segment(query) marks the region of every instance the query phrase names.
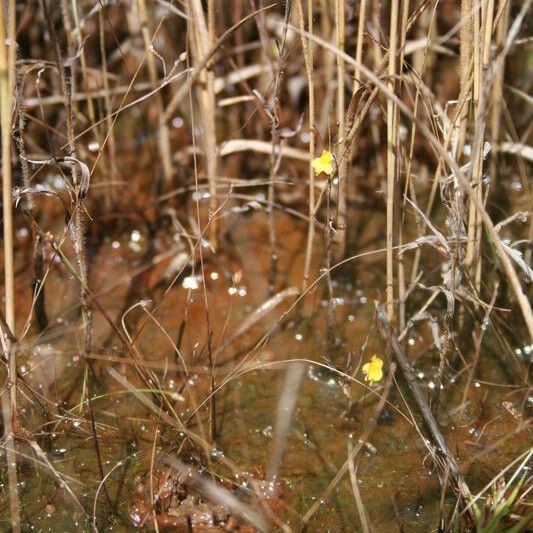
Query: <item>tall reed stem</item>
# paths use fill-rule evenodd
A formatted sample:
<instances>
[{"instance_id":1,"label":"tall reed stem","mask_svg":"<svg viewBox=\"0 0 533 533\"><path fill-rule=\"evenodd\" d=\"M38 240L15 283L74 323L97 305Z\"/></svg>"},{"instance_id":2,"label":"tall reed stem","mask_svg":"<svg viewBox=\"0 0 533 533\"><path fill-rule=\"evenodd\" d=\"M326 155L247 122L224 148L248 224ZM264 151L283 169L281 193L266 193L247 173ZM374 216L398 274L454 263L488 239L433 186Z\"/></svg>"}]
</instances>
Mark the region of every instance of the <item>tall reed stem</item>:
<instances>
[{"instance_id":1,"label":"tall reed stem","mask_svg":"<svg viewBox=\"0 0 533 533\"><path fill-rule=\"evenodd\" d=\"M158 92L155 96L155 104L158 111L158 148L161 158L165 182L167 187L171 187L173 172L168 124L162 119L163 113L162 95ZM141 29L144 45L147 51L147 65L150 82L155 86L158 81L155 52L152 52L153 48L152 41L148 27L148 18L145 0L138 0L138 12L141 25Z\"/></svg>"},{"instance_id":2,"label":"tall reed stem","mask_svg":"<svg viewBox=\"0 0 533 533\"><path fill-rule=\"evenodd\" d=\"M394 255L393 251L394 243L394 200L397 176L396 167L397 136L395 129L395 117L397 112L395 103L389 98L387 102L387 184L386 207L386 246L387 250L386 263L386 300L387 314L389 321L393 321L394 315ZM398 22L399 8L399 0L392 0L390 20L390 33L388 67L388 78L387 87L390 92L394 94L395 87Z\"/></svg>"},{"instance_id":3,"label":"tall reed stem","mask_svg":"<svg viewBox=\"0 0 533 533\"><path fill-rule=\"evenodd\" d=\"M216 104L214 86L214 75L210 64L206 69L201 69L199 76L198 99L202 125L202 133L203 147L207 164L207 175L210 198L209 203L210 214L215 214L217 206L217 151L215 110ZM215 35L210 35L208 25L201 0L189 0L187 4L188 12L191 19L190 33L191 49L195 68L200 68L200 64L203 58L207 56L211 48L210 44ZM217 226L215 217L210 223L209 235L212 244L216 247L217 239ZM207 17L214 24L214 13ZM210 9L215 9L212 1L209 5Z\"/></svg>"},{"instance_id":4,"label":"tall reed stem","mask_svg":"<svg viewBox=\"0 0 533 533\"><path fill-rule=\"evenodd\" d=\"M337 246L334 256L340 260L345 256L346 240L346 211L347 177L349 164L350 162L348 158L343 158L339 165L338 172L338 190L336 230L334 237ZM337 125L338 129L337 140L339 150L344 146L346 133L345 128L345 88L344 84L345 72L345 63L342 55L337 54ZM345 4L344 0L336 0L335 5L335 16L337 48L344 52L345 42Z\"/></svg>"},{"instance_id":5,"label":"tall reed stem","mask_svg":"<svg viewBox=\"0 0 533 533\"><path fill-rule=\"evenodd\" d=\"M16 457L14 436L13 432L17 415L16 351L12 349L11 336L15 334L14 269L12 192L11 153L11 132L13 101L15 84L15 55L16 49L15 14L15 0L9 0L8 4L0 1L0 121L2 145L2 183L4 254L5 318L10 332L2 332L4 338L2 343L8 362L7 377L2 395L2 407L7 468L12 531L17 532L21 531L20 516L20 507L17 480ZM6 47L6 26L8 31L9 48Z\"/></svg>"},{"instance_id":6,"label":"tall reed stem","mask_svg":"<svg viewBox=\"0 0 533 533\"><path fill-rule=\"evenodd\" d=\"M308 226L307 243L302 286L302 290L306 289L308 284L313 250L315 227L315 174L311 162L315 156L315 102L313 72L313 44L307 41L306 37L302 33L301 38L308 83L308 107L309 119L308 123L309 131L309 149L310 161L308 169L309 184L308 211L309 219ZM302 8L299 0L295 2L297 22L303 33L304 30L304 21ZM313 34L313 5L312 0L308 0L308 33Z\"/></svg>"}]
</instances>

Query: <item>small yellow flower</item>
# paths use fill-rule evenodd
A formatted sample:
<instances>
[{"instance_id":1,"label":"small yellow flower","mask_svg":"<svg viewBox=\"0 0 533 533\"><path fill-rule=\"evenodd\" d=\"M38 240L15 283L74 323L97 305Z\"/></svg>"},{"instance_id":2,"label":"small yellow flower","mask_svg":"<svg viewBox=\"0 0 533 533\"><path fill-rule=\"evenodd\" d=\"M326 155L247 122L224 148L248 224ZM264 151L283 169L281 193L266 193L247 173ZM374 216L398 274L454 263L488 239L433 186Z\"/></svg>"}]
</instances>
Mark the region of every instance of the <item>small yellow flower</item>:
<instances>
[{"instance_id":1,"label":"small yellow flower","mask_svg":"<svg viewBox=\"0 0 533 533\"><path fill-rule=\"evenodd\" d=\"M383 360L375 355L373 355L370 362L364 364L362 368L365 380L371 383L380 381L383 377L383 373L382 369L383 365Z\"/></svg>"},{"instance_id":2,"label":"small yellow flower","mask_svg":"<svg viewBox=\"0 0 533 533\"><path fill-rule=\"evenodd\" d=\"M317 176L322 173L329 175L333 174L333 160L334 162L333 154L328 150L323 150L323 151L320 157L313 159L311 164Z\"/></svg>"}]
</instances>

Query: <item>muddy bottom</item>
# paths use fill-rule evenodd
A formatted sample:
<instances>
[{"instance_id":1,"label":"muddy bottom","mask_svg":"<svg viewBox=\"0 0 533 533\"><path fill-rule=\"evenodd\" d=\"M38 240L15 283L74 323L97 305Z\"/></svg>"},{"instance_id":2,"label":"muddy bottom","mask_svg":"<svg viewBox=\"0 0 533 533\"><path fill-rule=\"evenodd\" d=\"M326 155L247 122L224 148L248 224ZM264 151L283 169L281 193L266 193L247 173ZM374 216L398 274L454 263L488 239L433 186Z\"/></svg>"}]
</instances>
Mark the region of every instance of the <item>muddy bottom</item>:
<instances>
[{"instance_id":1,"label":"muddy bottom","mask_svg":"<svg viewBox=\"0 0 533 533\"><path fill-rule=\"evenodd\" d=\"M452 511L457 501L451 489L442 493L441 473L432 460L432 444L399 372L376 428L355 458L351 477L347 472L331 491L326 490L373 419L384 382L369 385L363 381L361 365L375 353L388 362L386 347L377 329L374 301L382 298L384 256L376 250L381 225L368 223L366 233L359 235L358 257L333 271L330 288L325 277L312 285L308 293L296 303L304 263L306 224L284 213L276 214L276 274L272 276L267 214L261 211L235 212L228 210L216 253L205 240L201 250L169 224L153 234L134 223L90 247L92 334L90 351L84 359L76 280L65 265L50 255L46 294L46 313L49 324L41 334L30 329L18 348L22 386L19 396L22 426L33 429L27 441L19 440L19 481L24 529L30 531L90 531L95 523L101 531L154 530L154 519L160 530L192 531L258 531L262 526L280 529L283 523L297 530L306 522L309 531L360 531L360 517L355 500L358 491L373 531L431 531ZM519 370L503 360L489 327L474 372L465 372L461 353L451 346L445 363L435 345L435 329L426 321L413 324L404 340L407 356L473 492L479 490L528 447L528 432L522 421L524 389L510 384ZM17 315L22 322L30 308L31 280L25 257L18 256ZM2 473L2 531L9 528L6 472ZM46 454L48 465L28 441L34 440ZM135 350L127 352L119 337L131 339ZM315 265L323 260L323 249L316 247ZM367 221L378 215L360 210ZM443 317L435 314L434 323L442 327ZM221 489L223 496L214 496L213 485ZM139 367L149 382L140 379Z\"/></svg>"}]
</instances>

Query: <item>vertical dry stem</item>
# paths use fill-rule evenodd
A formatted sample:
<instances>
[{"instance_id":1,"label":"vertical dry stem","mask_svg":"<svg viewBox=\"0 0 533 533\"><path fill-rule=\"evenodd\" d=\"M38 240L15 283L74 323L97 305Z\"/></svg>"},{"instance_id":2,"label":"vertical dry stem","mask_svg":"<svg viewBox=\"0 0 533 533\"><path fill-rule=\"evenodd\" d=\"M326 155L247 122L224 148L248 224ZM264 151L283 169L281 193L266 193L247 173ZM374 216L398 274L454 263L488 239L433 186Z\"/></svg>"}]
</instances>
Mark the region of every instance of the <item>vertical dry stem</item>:
<instances>
[{"instance_id":1,"label":"vertical dry stem","mask_svg":"<svg viewBox=\"0 0 533 533\"><path fill-rule=\"evenodd\" d=\"M0 2L0 117L2 148L2 185L4 254L5 318L11 333L15 335L14 274L13 225L12 200L11 143L11 129L13 102L15 83L15 54L16 50L15 37L15 0L9 0L6 13L6 2ZM17 415L16 352L12 348L10 336L2 334L4 338L2 343L8 362L7 377L2 395L2 410L4 426L4 433L9 489L9 494L12 529L15 533L20 531L20 509L17 479L15 444L13 431ZM8 30L9 48L6 47L6 26Z\"/></svg>"},{"instance_id":2,"label":"vertical dry stem","mask_svg":"<svg viewBox=\"0 0 533 533\"><path fill-rule=\"evenodd\" d=\"M307 76L309 97L308 102L308 106L309 120L308 124L309 130L309 149L310 161L308 169L309 183L308 213L309 217L308 228L306 253L302 286L302 291L307 288L309 278L313 249L315 226L315 185L314 181L315 177L311 162L315 155L315 103L313 73L313 52L312 43L308 43L306 38L302 33L301 38ZM298 24L300 29L304 31L304 22L302 8L299 0L295 1L295 10ZM308 0L308 33L313 34L312 5L312 0Z\"/></svg>"},{"instance_id":3,"label":"vertical dry stem","mask_svg":"<svg viewBox=\"0 0 533 533\"><path fill-rule=\"evenodd\" d=\"M386 266L386 291L387 313L389 321L393 321L394 315L394 256L393 252L394 240L394 202L396 179L396 163L397 137L395 129L396 104L388 97L387 102L387 183L386 206L386 245L387 249ZM395 89L396 62L399 4L399 0L392 0L390 20L390 33L387 88L392 94Z\"/></svg>"},{"instance_id":4,"label":"vertical dry stem","mask_svg":"<svg viewBox=\"0 0 533 533\"><path fill-rule=\"evenodd\" d=\"M337 229L334 235L336 244L335 256L339 261L344 257L346 244L346 208L347 178L349 163L348 158L343 158L338 169ZM345 71L345 63L342 55L337 54L337 126L338 128L337 141L339 149L344 145L346 133L345 128L345 89L344 85ZM345 45L345 4L344 0L335 0L335 14L337 49L344 51Z\"/></svg>"},{"instance_id":5,"label":"vertical dry stem","mask_svg":"<svg viewBox=\"0 0 533 533\"><path fill-rule=\"evenodd\" d=\"M113 193L114 187L117 177L116 152L115 136L113 126L112 111L107 68L107 61L105 45L104 20L104 12L102 8L98 15L99 23L100 43L101 66L104 91L104 101L106 117L106 121L108 136L107 135L109 150L110 170L111 186L106 187L105 192L105 197L108 210L112 204L114 195ZM92 101L89 97L88 101Z\"/></svg>"},{"instance_id":6,"label":"vertical dry stem","mask_svg":"<svg viewBox=\"0 0 533 533\"><path fill-rule=\"evenodd\" d=\"M217 150L215 114L216 108L214 85L214 74L210 66L199 73L199 82L197 91L202 127L203 148L207 164L207 174L210 198L209 208L212 215L216 212L217 204ZM208 28L201 0L188 0L187 6L189 15L191 19L189 30L193 60L195 68L199 68L202 59L207 56L211 48L210 43L213 36L209 35ZM209 234L212 246L216 246L217 240L216 218L210 221L210 229ZM211 2L211 9L215 8Z\"/></svg>"},{"instance_id":7,"label":"vertical dry stem","mask_svg":"<svg viewBox=\"0 0 533 533\"><path fill-rule=\"evenodd\" d=\"M363 47L364 41L363 37L365 17L366 13L366 8L367 0L361 0L360 4L358 26L357 33L357 37L355 59L357 64L354 68L354 72L353 95L357 92L360 86L360 72L359 65L362 61L363 53Z\"/></svg>"},{"instance_id":8,"label":"vertical dry stem","mask_svg":"<svg viewBox=\"0 0 533 533\"><path fill-rule=\"evenodd\" d=\"M406 301L406 288L405 275L404 258L403 254L397 255L398 269L398 290L399 312L399 326L402 331L406 325L405 303ZM407 28L409 9L409 0L403 0L402 5L402 9L400 37L399 72L403 72L404 51L407 34ZM403 224L404 218L403 214L404 200L398 202L398 207L403 210L398 217L398 244L401 246L403 242ZM394 137L397 141L398 137L399 119L399 111L396 107L394 118ZM402 80L401 76L397 83L398 89L398 93L401 94ZM405 178L406 183L410 183L409 168Z\"/></svg>"},{"instance_id":9,"label":"vertical dry stem","mask_svg":"<svg viewBox=\"0 0 533 533\"><path fill-rule=\"evenodd\" d=\"M162 163L164 177L167 188L171 186L173 173L172 160L168 124L162 119L163 113L163 105L161 93L159 91L154 97L156 106L158 111L158 147ZM157 69L154 54L152 53L153 47L148 26L148 20L145 0L138 0L138 12L141 25L141 29L144 45L147 51L147 66L150 82L155 86L158 81Z\"/></svg>"}]
</instances>

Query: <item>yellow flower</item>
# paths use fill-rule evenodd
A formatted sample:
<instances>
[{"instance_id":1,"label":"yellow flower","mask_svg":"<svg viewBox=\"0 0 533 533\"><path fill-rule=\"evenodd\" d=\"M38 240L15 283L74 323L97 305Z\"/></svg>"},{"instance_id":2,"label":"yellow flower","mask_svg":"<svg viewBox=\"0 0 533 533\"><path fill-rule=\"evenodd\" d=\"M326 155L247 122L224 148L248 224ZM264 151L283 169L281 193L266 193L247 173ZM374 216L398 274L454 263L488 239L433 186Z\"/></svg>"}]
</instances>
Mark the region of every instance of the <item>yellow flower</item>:
<instances>
[{"instance_id":1,"label":"yellow flower","mask_svg":"<svg viewBox=\"0 0 533 533\"><path fill-rule=\"evenodd\" d=\"M323 150L323 151L320 157L313 159L311 164L317 176L318 174L324 173L328 175L333 174L333 160L334 162L333 154L328 150Z\"/></svg>"},{"instance_id":2,"label":"yellow flower","mask_svg":"<svg viewBox=\"0 0 533 533\"><path fill-rule=\"evenodd\" d=\"M373 355L370 362L364 364L362 368L365 380L371 383L380 381L383 377L383 373L382 369L383 365L383 360L375 355Z\"/></svg>"}]
</instances>

